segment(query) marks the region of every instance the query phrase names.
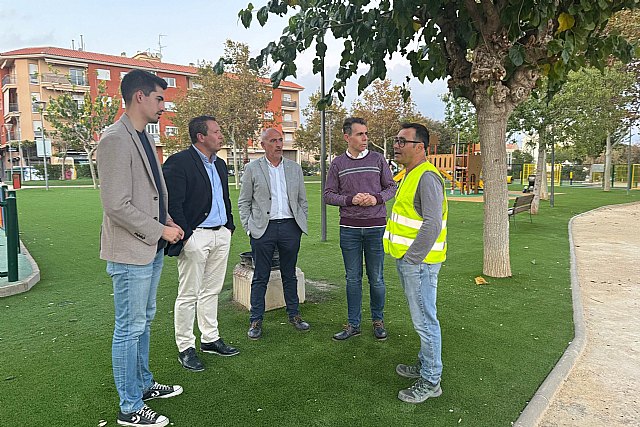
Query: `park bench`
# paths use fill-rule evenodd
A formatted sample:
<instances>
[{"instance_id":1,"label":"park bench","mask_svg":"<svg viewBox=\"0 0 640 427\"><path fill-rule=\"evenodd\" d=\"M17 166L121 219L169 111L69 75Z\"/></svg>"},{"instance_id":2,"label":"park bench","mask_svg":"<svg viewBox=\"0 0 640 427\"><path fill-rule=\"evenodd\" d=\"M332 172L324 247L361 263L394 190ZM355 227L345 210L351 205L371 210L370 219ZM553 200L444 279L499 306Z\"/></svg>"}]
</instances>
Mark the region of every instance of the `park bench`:
<instances>
[{"instance_id":1,"label":"park bench","mask_svg":"<svg viewBox=\"0 0 640 427\"><path fill-rule=\"evenodd\" d=\"M508 213L509 219L514 218L514 226L515 224L515 216L520 213L524 212L528 212L530 217L530 221L532 222L531 211L531 204L533 200L534 196L533 194L527 194L520 196L516 197L512 206L508 208Z\"/></svg>"}]
</instances>

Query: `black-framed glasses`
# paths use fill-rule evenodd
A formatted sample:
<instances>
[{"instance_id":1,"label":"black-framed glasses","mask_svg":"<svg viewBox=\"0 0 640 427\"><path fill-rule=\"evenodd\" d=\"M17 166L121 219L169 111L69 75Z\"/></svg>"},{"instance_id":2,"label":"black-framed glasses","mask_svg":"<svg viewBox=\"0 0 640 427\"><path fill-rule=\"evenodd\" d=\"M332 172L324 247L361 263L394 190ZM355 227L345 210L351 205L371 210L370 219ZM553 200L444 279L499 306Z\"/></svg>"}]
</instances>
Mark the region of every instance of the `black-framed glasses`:
<instances>
[{"instance_id":1,"label":"black-framed glasses","mask_svg":"<svg viewBox=\"0 0 640 427\"><path fill-rule=\"evenodd\" d=\"M405 143L412 143L416 144L419 143L423 143L423 141L407 140L406 138L402 137L394 137L393 139L393 143L398 145L401 149L402 148L407 144Z\"/></svg>"}]
</instances>

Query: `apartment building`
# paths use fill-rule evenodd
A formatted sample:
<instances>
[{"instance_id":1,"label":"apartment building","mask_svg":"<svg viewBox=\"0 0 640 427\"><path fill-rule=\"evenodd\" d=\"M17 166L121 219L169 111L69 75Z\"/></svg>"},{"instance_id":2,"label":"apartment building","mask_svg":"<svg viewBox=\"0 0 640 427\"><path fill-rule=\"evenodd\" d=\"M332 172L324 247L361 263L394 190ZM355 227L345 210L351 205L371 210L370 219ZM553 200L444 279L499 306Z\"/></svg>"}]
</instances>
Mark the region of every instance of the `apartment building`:
<instances>
[{"instance_id":1,"label":"apartment building","mask_svg":"<svg viewBox=\"0 0 640 427\"><path fill-rule=\"evenodd\" d=\"M2 119L0 129L0 151L2 155L2 170L9 169L11 164L24 165L30 162L42 163L42 158L37 158L35 149L19 151L22 141L35 141L41 138L41 129L50 130L46 111L41 115L40 106L63 93L70 93L79 102L83 102L84 95L88 93L93 97L97 95L98 85L104 81L108 96L120 99L119 87L122 77L131 69L142 69L153 73L166 80L168 85L165 95L165 106L167 113L162 116L158 124L150 124L147 129L154 137L159 157L163 160L164 154L159 135L174 136L177 131L171 120L174 101L178 96L194 86L194 79L197 75L197 68L192 65L184 65L164 63L158 55L141 52L129 58L124 52L119 56L53 47L32 47L0 53L0 115ZM299 161L298 149L293 148L294 132L300 123L299 93L305 88L292 82L282 82L279 88L272 90L272 99L265 108L265 120L272 120L275 114L276 125L283 133L285 140L285 155L289 158ZM263 154L258 144L251 144L248 153L250 160ZM69 153L77 162L87 162L86 155L82 152ZM219 153L231 160L231 149ZM122 101L117 118L125 109ZM265 86L271 83L265 79Z\"/></svg>"}]
</instances>

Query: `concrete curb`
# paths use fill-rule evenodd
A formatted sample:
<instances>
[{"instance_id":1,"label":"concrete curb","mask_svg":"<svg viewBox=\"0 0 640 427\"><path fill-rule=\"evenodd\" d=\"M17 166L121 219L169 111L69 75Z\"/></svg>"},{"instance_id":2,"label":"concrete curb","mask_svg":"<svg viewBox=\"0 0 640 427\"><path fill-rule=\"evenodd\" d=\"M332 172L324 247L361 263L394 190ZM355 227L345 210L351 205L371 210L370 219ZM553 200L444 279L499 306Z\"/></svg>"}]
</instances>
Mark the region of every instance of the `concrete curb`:
<instances>
[{"instance_id":1,"label":"concrete curb","mask_svg":"<svg viewBox=\"0 0 640 427\"><path fill-rule=\"evenodd\" d=\"M574 367L578 359L586 347L586 327L580 285L578 280L575 250L575 244L573 238L572 228L574 220L588 214L616 206L638 204L636 202L617 205L607 205L582 213L571 218L568 227L570 248L571 280L574 326L575 330L573 339L556 365L536 392L514 424L515 427L536 427L549 406L550 402Z\"/></svg>"},{"instance_id":2,"label":"concrete curb","mask_svg":"<svg viewBox=\"0 0 640 427\"><path fill-rule=\"evenodd\" d=\"M4 286L0 287L0 297L5 297L29 291L40 279L40 271L38 265L30 254L25 245L20 241L21 252L31 265L32 269L32 273L26 278Z\"/></svg>"}]
</instances>

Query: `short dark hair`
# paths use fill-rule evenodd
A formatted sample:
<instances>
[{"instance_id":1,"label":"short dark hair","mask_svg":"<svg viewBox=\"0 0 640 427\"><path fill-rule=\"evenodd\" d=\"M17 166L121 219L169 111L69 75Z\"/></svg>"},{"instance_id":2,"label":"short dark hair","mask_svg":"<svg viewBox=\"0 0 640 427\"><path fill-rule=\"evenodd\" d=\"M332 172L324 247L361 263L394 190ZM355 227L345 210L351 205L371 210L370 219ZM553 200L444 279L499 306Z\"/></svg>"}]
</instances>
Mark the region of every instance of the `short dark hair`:
<instances>
[{"instance_id":1,"label":"short dark hair","mask_svg":"<svg viewBox=\"0 0 640 427\"><path fill-rule=\"evenodd\" d=\"M146 97L158 87L162 88L163 90L167 88L167 82L163 79L149 72L138 69L134 69L127 73L122 80L121 85L121 93L126 105L130 105L134 94L141 89Z\"/></svg>"},{"instance_id":2,"label":"short dark hair","mask_svg":"<svg viewBox=\"0 0 640 427\"><path fill-rule=\"evenodd\" d=\"M365 126L367 125L366 121L362 118L356 117L350 117L346 119L345 120L343 124L343 133L346 134L351 135L352 129L352 125L355 124L360 124Z\"/></svg>"},{"instance_id":3,"label":"short dark hair","mask_svg":"<svg viewBox=\"0 0 640 427\"><path fill-rule=\"evenodd\" d=\"M417 140L423 142L425 149L429 146L429 142L430 136L428 129L423 125L419 123L411 122L401 124L401 129L414 129L415 131Z\"/></svg>"},{"instance_id":4,"label":"short dark hair","mask_svg":"<svg viewBox=\"0 0 640 427\"><path fill-rule=\"evenodd\" d=\"M207 122L212 121L216 121L215 117L207 115L203 115L191 119L188 126L189 130L189 134L192 144L197 144L197 134L199 133L205 136L208 134L208 127Z\"/></svg>"}]
</instances>

